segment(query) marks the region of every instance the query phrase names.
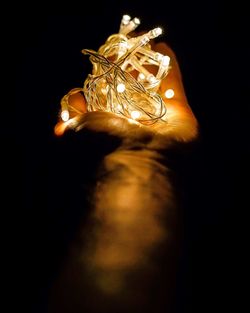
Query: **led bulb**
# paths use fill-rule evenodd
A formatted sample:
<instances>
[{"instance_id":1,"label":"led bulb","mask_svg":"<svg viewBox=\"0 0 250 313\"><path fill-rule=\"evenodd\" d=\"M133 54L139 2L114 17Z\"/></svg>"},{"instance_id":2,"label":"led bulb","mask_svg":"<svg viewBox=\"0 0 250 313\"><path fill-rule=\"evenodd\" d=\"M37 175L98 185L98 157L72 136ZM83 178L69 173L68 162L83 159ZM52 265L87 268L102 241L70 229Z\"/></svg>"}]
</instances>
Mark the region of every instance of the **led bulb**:
<instances>
[{"instance_id":1,"label":"led bulb","mask_svg":"<svg viewBox=\"0 0 250 313\"><path fill-rule=\"evenodd\" d=\"M127 25L131 19L132 18L128 15L123 15L122 19L122 23L123 25Z\"/></svg>"},{"instance_id":2,"label":"led bulb","mask_svg":"<svg viewBox=\"0 0 250 313\"><path fill-rule=\"evenodd\" d=\"M124 89L126 89L124 84L123 83L119 83L117 86L117 92L122 93L126 90Z\"/></svg>"},{"instance_id":3,"label":"led bulb","mask_svg":"<svg viewBox=\"0 0 250 313\"><path fill-rule=\"evenodd\" d=\"M136 25L139 25L140 23L140 19L138 18L134 18L133 21Z\"/></svg>"},{"instance_id":4,"label":"led bulb","mask_svg":"<svg viewBox=\"0 0 250 313\"><path fill-rule=\"evenodd\" d=\"M163 79L166 74L168 70L168 68L170 61L170 57L168 56L163 56L162 58L159 66L157 76L156 74L157 79Z\"/></svg>"},{"instance_id":5,"label":"led bulb","mask_svg":"<svg viewBox=\"0 0 250 313\"><path fill-rule=\"evenodd\" d=\"M122 24L120 28L120 33L125 35L136 29L140 23L140 20L137 18L133 18L135 19L131 20L127 18L125 20L125 25L122 21Z\"/></svg>"},{"instance_id":6,"label":"led bulb","mask_svg":"<svg viewBox=\"0 0 250 313\"><path fill-rule=\"evenodd\" d=\"M69 119L69 111L67 110L63 110L61 113L61 119L65 122L67 122Z\"/></svg>"},{"instance_id":7,"label":"led bulb","mask_svg":"<svg viewBox=\"0 0 250 313\"><path fill-rule=\"evenodd\" d=\"M129 15L123 15L120 25L119 33L122 33L123 28L130 22L131 18Z\"/></svg>"},{"instance_id":8,"label":"led bulb","mask_svg":"<svg viewBox=\"0 0 250 313\"><path fill-rule=\"evenodd\" d=\"M131 113L131 117L134 119L138 119L141 115L142 114L138 111L132 111Z\"/></svg>"},{"instance_id":9,"label":"led bulb","mask_svg":"<svg viewBox=\"0 0 250 313\"><path fill-rule=\"evenodd\" d=\"M140 80L145 80L145 75L143 73L139 73L138 78Z\"/></svg>"},{"instance_id":10,"label":"led bulb","mask_svg":"<svg viewBox=\"0 0 250 313\"><path fill-rule=\"evenodd\" d=\"M175 93L174 94L174 90L172 89L167 89L165 92L165 97L169 99L173 98Z\"/></svg>"},{"instance_id":11,"label":"led bulb","mask_svg":"<svg viewBox=\"0 0 250 313\"><path fill-rule=\"evenodd\" d=\"M163 55L162 61L162 65L166 67L168 66L170 61L170 57L165 55L164 57Z\"/></svg>"},{"instance_id":12,"label":"led bulb","mask_svg":"<svg viewBox=\"0 0 250 313\"><path fill-rule=\"evenodd\" d=\"M160 27L156 27L158 28L155 28L149 32L149 38L152 39L156 38L157 37L162 34L162 29Z\"/></svg>"}]
</instances>

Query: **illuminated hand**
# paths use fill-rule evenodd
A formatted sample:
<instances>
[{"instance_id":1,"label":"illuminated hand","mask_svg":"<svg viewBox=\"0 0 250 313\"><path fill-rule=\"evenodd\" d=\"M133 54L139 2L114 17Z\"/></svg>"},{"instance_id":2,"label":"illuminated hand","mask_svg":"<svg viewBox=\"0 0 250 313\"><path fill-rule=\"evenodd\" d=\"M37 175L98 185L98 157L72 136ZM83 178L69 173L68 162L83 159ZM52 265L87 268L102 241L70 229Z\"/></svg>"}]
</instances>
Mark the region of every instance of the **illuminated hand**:
<instances>
[{"instance_id":1,"label":"illuminated hand","mask_svg":"<svg viewBox=\"0 0 250 313\"><path fill-rule=\"evenodd\" d=\"M197 121L187 101L177 60L172 50L164 42L156 44L150 42L152 51L170 57L170 71L158 82L157 91L161 98L156 98L142 87L133 81L139 78L138 71L130 71L131 77L125 77L125 82L131 79L136 88L135 93L140 90L153 106L160 105L159 117L148 122L141 119L145 110L141 103L140 92L138 92L138 105L134 102L131 110L129 102L133 96L129 89L131 85L113 84L111 88L114 98L106 98L99 92L106 88L110 78L105 75L104 88L98 86L89 93L87 88L92 88L89 83L85 84L86 95L82 93L83 89L75 89L63 98L61 116L55 128L55 135L62 135L67 129L82 130L87 129L93 132L115 136L121 139L121 147L104 157L102 161L102 175L98 178L94 192L90 217L90 230L87 236L83 236L84 230L80 229L78 241L58 284L63 291L67 290L67 297L58 297L55 304L61 308L55 312L72 312L71 307L75 301L82 311L101 312L158 312L157 307L172 301L174 272L178 242L177 228L178 214L176 207L175 196L166 166L160 162L158 150L167 148L170 142L189 142L197 137ZM147 65L140 72L150 81L151 75L157 76L155 67ZM115 103L119 97L127 101L122 109L118 107L125 102ZM85 100L90 94L94 104ZM109 63L103 60L108 69ZM136 60L133 64L139 69ZM162 276L161 267L162 263L164 270ZM129 97L123 95L127 90ZM141 149L132 149L138 145ZM147 101L143 104L147 106Z\"/></svg>"},{"instance_id":2,"label":"illuminated hand","mask_svg":"<svg viewBox=\"0 0 250 313\"><path fill-rule=\"evenodd\" d=\"M166 77L162 79L157 91L163 100L163 104L166 108L166 112L162 120L158 120L154 123L147 125L138 122L136 117L132 114L139 114L138 111L132 111L131 118L124 117L120 115L104 111L97 111L87 112L87 108L86 101L80 89L74 89L68 97L71 110L69 112L71 116L66 116L66 123L60 119L55 128L56 135L62 135L67 128L74 128L77 130L84 128L97 132L101 132L117 136L126 142L131 141L143 140L146 136L148 139L147 143L149 148L164 148L165 144L172 140L187 142L194 139L197 135L197 121L188 103L183 86L181 74L175 54L165 42L161 42L156 44L152 43L151 46L154 51L170 57L170 69ZM149 73L154 73L155 69L152 65L145 66ZM131 71L130 75L135 76L135 71Z\"/></svg>"}]
</instances>

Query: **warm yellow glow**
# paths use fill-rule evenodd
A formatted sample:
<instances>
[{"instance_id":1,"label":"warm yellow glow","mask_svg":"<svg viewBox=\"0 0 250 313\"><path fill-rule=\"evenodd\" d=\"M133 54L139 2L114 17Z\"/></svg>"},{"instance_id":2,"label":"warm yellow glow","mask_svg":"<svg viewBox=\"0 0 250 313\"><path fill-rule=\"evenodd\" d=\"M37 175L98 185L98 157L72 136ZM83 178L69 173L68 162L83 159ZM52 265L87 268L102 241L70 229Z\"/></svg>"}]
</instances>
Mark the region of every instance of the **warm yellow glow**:
<instances>
[{"instance_id":1,"label":"warm yellow glow","mask_svg":"<svg viewBox=\"0 0 250 313\"><path fill-rule=\"evenodd\" d=\"M168 231L164 227L163 218L166 212L166 202L170 210L172 205L171 188L163 175L162 165L152 160L146 151L117 151L107 156L106 165L112 169L115 163L115 178L108 175L104 183L100 184L97 200L95 204L95 217L102 226L102 229L96 227L93 241L88 252L88 257L83 259L89 263L85 263L92 271L91 279L104 294L121 294L126 291L127 283L126 273L132 273L136 269L146 266L147 270L151 268L151 253L163 243L169 241ZM144 288L142 283L140 288Z\"/></svg>"},{"instance_id":2,"label":"warm yellow glow","mask_svg":"<svg viewBox=\"0 0 250 313\"><path fill-rule=\"evenodd\" d=\"M123 16L122 20L124 24L127 24L130 20L132 18L128 15L123 15Z\"/></svg>"},{"instance_id":3,"label":"warm yellow glow","mask_svg":"<svg viewBox=\"0 0 250 313\"><path fill-rule=\"evenodd\" d=\"M167 89L165 92L165 97L169 99L173 98L175 93L174 94L174 90L172 89Z\"/></svg>"},{"instance_id":4,"label":"warm yellow glow","mask_svg":"<svg viewBox=\"0 0 250 313\"><path fill-rule=\"evenodd\" d=\"M69 120L69 111L67 110L63 110L61 113L61 119L65 122Z\"/></svg>"},{"instance_id":5,"label":"warm yellow glow","mask_svg":"<svg viewBox=\"0 0 250 313\"><path fill-rule=\"evenodd\" d=\"M140 24L140 19L138 18L134 18L134 23L138 25Z\"/></svg>"},{"instance_id":6,"label":"warm yellow glow","mask_svg":"<svg viewBox=\"0 0 250 313\"><path fill-rule=\"evenodd\" d=\"M153 28L153 32L152 30L154 37L157 37L162 34L163 30L162 32L162 28L158 27L154 29Z\"/></svg>"},{"instance_id":7,"label":"warm yellow glow","mask_svg":"<svg viewBox=\"0 0 250 313\"><path fill-rule=\"evenodd\" d=\"M140 80L144 80L145 79L145 75L143 73L139 73L138 77Z\"/></svg>"},{"instance_id":8,"label":"warm yellow glow","mask_svg":"<svg viewBox=\"0 0 250 313\"><path fill-rule=\"evenodd\" d=\"M138 119L141 115L142 114L138 111L132 111L131 113L131 117L134 119Z\"/></svg>"},{"instance_id":9,"label":"warm yellow glow","mask_svg":"<svg viewBox=\"0 0 250 313\"><path fill-rule=\"evenodd\" d=\"M60 136L63 135L64 131L68 128L73 127L77 124L77 115L76 117L66 120L68 121L58 123L55 127L54 132L56 136Z\"/></svg>"},{"instance_id":10,"label":"warm yellow glow","mask_svg":"<svg viewBox=\"0 0 250 313\"><path fill-rule=\"evenodd\" d=\"M174 53L166 44L161 42L157 43L151 39L162 33L161 28L155 28L148 32L136 33L127 33L128 27L133 27L138 24L138 20L125 15L121 23L121 30L117 33L111 35L97 51L83 49L83 53L89 55L93 66L92 73L88 75L83 87L73 89L61 99L61 113L59 127L54 131L58 135L62 134L65 129L73 126L65 121L77 116L76 122L92 129L100 129L112 133L116 132L119 137L126 129L126 121L118 118L122 116L127 119L128 127L134 124L148 126L149 130L161 135L170 136L182 141L189 141L197 135L197 122L189 106L183 89L179 67ZM80 101L71 97L77 93L79 95ZM77 130L82 129L76 125ZM96 112L93 116L89 113ZM130 133L129 129L126 135Z\"/></svg>"},{"instance_id":11,"label":"warm yellow glow","mask_svg":"<svg viewBox=\"0 0 250 313\"><path fill-rule=\"evenodd\" d=\"M70 118L76 114L82 114L72 107L69 102L69 96L75 93L83 93L88 113L97 111L110 112L123 116L129 119L136 119L140 118L137 122L146 125L152 125L158 121L165 122L166 107L162 97L158 91L162 81L168 73L170 57L153 50L150 41L162 34L162 29L157 27L141 35L135 36L130 34L140 25L140 20L136 17L132 19L129 15L123 15L120 25L119 32L109 36L104 44L96 51L88 49L82 49L83 53L89 55L93 66L92 74L87 76L83 88L76 88L63 97L61 101L61 118L65 123Z\"/></svg>"},{"instance_id":12,"label":"warm yellow glow","mask_svg":"<svg viewBox=\"0 0 250 313\"><path fill-rule=\"evenodd\" d=\"M120 93L124 92L125 90L126 89L124 84L122 83L121 83L117 85L117 91Z\"/></svg>"},{"instance_id":13,"label":"warm yellow glow","mask_svg":"<svg viewBox=\"0 0 250 313\"><path fill-rule=\"evenodd\" d=\"M153 124L160 120L165 123L165 120L162 119L166 112L166 107L161 96L158 92L161 82L168 73L170 57L162 54L153 50L150 41L162 34L162 29L157 27L141 35L136 36L130 35L141 22L138 18L132 18L128 15L123 15L121 22L119 32L108 37L105 43L96 51L85 49L81 50L85 54L90 55L90 59L93 65L92 75L88 75L84 83L83 92L86 100L88 112L97 111L111 112L125 117L135 119L140 118L137 122L147 125ZM132 116L130 112L138 112ZM151 64L156 71L152 71Z\"/></svg>"},{"instance_id":14,"label":"warm yellow glow","mask_svg":"<svg viewBox=\"0 0 250 313\"><path fill-rule=\"evenodd\" d=\"M163 56L162 58L162 62L164 66L168 66L170 62L170 57L168 56Z\"/></svg>"},{"instance_id":15,"label":"warm yellow glow","mask_svg":"<svg viewBox=\"0 0 250 313\"><path fill-rule=\"evenodd\" d=\"M91 57L94 67L92 79L86 82L85 89L78 90L89 109L80 110L74 103L82 103L81 99L71 98L65 107L60 108L62 113L66 110L70 116L62 114L60 120L55 129L55 134L61 136L67 127L77 131L86 129L94 133L104 133L121 139L121 148L105 156L104 162L105 168L111 175L99 182L94 199L93 213L98 225L89 231L88 238L87 251L83 251L83 255L77 255L77 260L83 260L91 281L90 285L99 288L98 291L108 295L109 299L120 299L130 289L131 285L127 284L127 276L132 276L139 269L145 269L145 273L150 269L156 269L155 263L151 263L155 252L162 248L164 242L170 240L174 237L171 219L174 215L174 198L171 185L168 181L168 170L159 160L159 151L170 146L172 141L187 142L194 138L196 134L196 122L188 105L183 88L177 62L174 56L165 44L159 47L152 44L155 51L146 45L134 55L146 71L141 72L133 66L137 62L132 62L121 69L121 63L133 59L128 52L134 46L126 43L131 39L131 43L136 43L136 37L129 38L125 43L121 42L120 47L109 43L95 55L92 51ZM153 123L146 127L140 124L143 119L147 121L152 117ZM169 54L171 58L171 70L166 80L170 58L163 54ZM144 295L144 277L140 286L140 295ZM166 102L162 104L153 98L155 94ZM110 293L119 297L109 297ZM161 105L166 106L167 110L162 109ZM105 55L105 49L111 53ZM149 59L153 67L148 66ZM64 118L69 119L63 123Z\"/></svg>"}]
</instances>

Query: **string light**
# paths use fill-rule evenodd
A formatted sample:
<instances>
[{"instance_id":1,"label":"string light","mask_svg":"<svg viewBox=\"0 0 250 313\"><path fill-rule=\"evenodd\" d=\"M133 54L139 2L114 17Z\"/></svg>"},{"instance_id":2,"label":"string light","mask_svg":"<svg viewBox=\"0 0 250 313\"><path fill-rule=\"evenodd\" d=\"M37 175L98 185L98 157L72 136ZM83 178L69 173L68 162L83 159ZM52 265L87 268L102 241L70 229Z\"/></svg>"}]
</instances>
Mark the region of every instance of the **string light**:
<instances>
[{"instance_id":1,"label":"string light","mask_svg":"<svg viewBox=\"0 0 250 313\"><path fill-rule=\"evenodd\" d=\"M108 37L105 43L96 51L85 49L82 50L83 54L88 55L93 66L92 73L88 75L81 90L85 97L88 112L97 111L102 111L111 112L139 122L145 125L149 125L160 120L166 121L164 117L166 113L166 107L161 96L158 92L161 82L167 75L169 71L171 61L169 56L153 51L151 46L150 41L162 34L162 29L159 27L153 29L144 34L134 37L130 34L138 27L141 21L137 18L132 18L128 15L123 15L120 25L119 32ZM68 101L72 91L61 99L61 119L65 122L69 120L70 116L70 107ZM169 98L169 90L165 92L165 97ZM151 70L153 64L156 73ZM73 90L79 92L79 87Z\"/></svg>"},{"instance_id":2,"label":"string light","mask_svg":"<svg viewBox=\"0 0 250 313\"><path fill-rule=\"evenodd\" d=\"M67 110L63 110L61 113L61 117L64 122L68 121L69 119L69 111Z\"/></svg>"},{"instance_id":3,"label":"string light","mask_svg":"<svg viewBox=\"0 0 250 313\"><path fill-rule=\"evenodd\" d=\"M71 90L61 99L61 111L60 115L63 122L68 122L70 118L70 112L74 112L76 114L82 114L82 112L78 110L74 107L69 104L69 97L80 92L82 92L82 88L75 88Z\"/></svg>"},{"instance_id":4,"label":"string light","mask_svg":"<svg viewBox=\"0 0 250 313\"><path fill-rule=\"evenodd\" d=\"M169 99L173 98L175 93L174 94L174 90L172 89L167 89L165 92L165 97Z\"/></svg>"},{"instance_id":5,"label":"string light","mask_svg":"<svg viewBox=\"0 0 250 313\"><path fill-rule=\"evenodd\" d=\"M124 92L126 88L124 84L122 83L121 83L117 85L117 91L120 93Z\"/></svg>"},{"instance_id":6,"label":"string light","mask_svg":"<svg viewBox=\"0 0 250 313\"><path fill-rule=\"evenodd\" d=\"M132 111L131 113L131 117L134 119L138 119L140 117L141 113L138 111Z\"/></svg>"}]
</instances>

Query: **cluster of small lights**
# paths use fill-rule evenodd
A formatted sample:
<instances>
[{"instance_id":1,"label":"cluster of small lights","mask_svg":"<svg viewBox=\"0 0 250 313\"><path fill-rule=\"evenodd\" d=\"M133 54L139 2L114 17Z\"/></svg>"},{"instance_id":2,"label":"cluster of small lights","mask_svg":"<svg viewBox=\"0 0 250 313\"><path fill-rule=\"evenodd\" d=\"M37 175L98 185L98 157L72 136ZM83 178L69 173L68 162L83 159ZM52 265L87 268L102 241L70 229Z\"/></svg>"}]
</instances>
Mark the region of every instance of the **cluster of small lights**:
<instances>
[{"instance_id":1,"label":"cluster of small lights","mask_svg":"<svg viewBox=\"0 0 250 313\"><path fill-rule=\"evenodd\" d=\"M133 37L131 34L141 22L138 18L131 19L130 15L124 15L121 20L119 32L110 36L97 52L92 50L83 49L82 52L90 56L90 60L93 66L92 72L86 79L82 90L86 100L88 112L97 111L103 111L115 113L137 121L143 124L148 125L158 121L164 117L166 113L166 107L158 91L161 82L168 74L170 67L170 57L154 51L151 48L150 40L155 38L162 34L162 29L157 27L142 35ZM68 97L64 97L61 103L62 108L61 113L61 117L63 121L67 121L69 117L67 106ZM164 96L169 99L175 95L173 89L167 89ZM150 69L154 68L154 74Z\"/></svg>"}]
</instances>

